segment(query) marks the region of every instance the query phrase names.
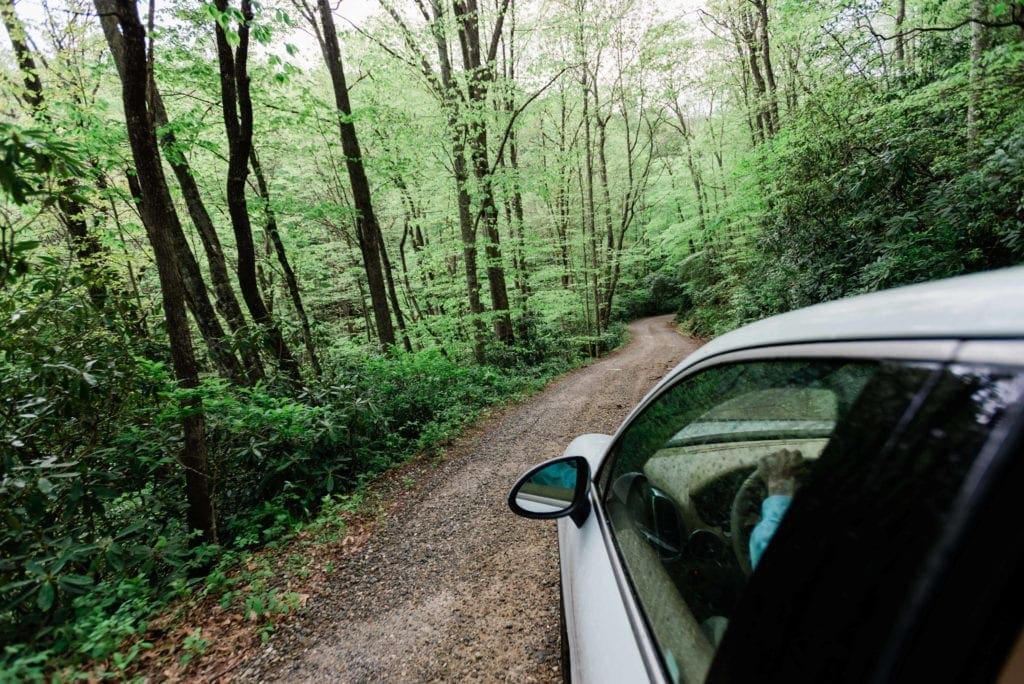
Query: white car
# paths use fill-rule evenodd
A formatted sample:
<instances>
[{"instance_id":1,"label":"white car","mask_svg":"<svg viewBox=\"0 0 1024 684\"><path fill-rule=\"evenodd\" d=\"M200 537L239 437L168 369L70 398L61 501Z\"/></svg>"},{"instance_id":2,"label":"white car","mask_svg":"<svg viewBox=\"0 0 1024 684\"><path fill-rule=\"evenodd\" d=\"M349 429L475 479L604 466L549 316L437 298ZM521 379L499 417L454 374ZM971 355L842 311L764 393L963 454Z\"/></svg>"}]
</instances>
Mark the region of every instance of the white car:
<instances>
[{"instance_id":1,"label":"white car","mask_svg":"<svg viewBox=\"0 0 1024 684\"><path fill-rule=\"evenodd\" d=\"M563 675L579 682L908 682L1013 680L1024 648L1015 648L1024 613L1024 266L877 293L811 307L751 324L706 344L665 377L633 411L614 436L591 434L575 438L562 455L525 473L508 496L513 512L532 518L558 518L563 614Z\"/></svg>"}]
</instances>

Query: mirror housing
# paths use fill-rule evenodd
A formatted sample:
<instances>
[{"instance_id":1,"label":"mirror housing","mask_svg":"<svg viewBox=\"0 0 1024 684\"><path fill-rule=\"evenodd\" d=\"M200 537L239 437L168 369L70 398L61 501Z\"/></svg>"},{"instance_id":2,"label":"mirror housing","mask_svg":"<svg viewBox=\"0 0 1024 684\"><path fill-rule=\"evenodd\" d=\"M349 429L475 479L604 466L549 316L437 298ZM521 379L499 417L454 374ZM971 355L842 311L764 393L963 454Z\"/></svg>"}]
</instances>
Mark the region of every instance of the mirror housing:
<instances>
[{"instance_id":1,"label":"mirror housing","mask_svg":"<svg viewBox=\"0 0 1024 684\"><path fill-rule=\"evenodd\" d=\"M655 551L662 561L672 561L679 560L685 552L688 544L686 527L675 501L666 493L650 484L647 477L641 473L626 473L618 478L612 487L613 493L621 505L625 507L636 531Z\"/></svg>"},{"instance_id":2,"label":"mirror housing","mask_svg":"<svg viewBox=\"0 0 1024 684\"><path fill-rule=\"evenodd\" d=\"M508 497L508 505L513 512L523 517L538 519L550 519L569 517L579 529L589 515L591 507L588 496L588 492L591 475L588 461L583 456L563 456L537 465L521 477L510 490Z\"/></svg>"}]
</instances>

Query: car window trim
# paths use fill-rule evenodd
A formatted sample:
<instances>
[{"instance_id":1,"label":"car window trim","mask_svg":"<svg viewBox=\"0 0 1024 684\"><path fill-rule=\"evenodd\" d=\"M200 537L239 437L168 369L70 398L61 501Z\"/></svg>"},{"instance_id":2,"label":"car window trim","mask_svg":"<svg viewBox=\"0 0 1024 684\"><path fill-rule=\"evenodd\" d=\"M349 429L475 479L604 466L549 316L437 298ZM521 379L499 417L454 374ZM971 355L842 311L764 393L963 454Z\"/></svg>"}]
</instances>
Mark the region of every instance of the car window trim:
<instances>
[{"instance_id":1,"label":"car window trim","mask_svg":"<svg viewBox=\"0 0 1024 684\"><path fill-rule=\"evenodd\" d=\"M608 456L615 448L624 431L643 410L666 393L693 375L716 367L739 362L773 361L802 358L813 359L830 358L841 360L870 360L880 362L891 360L938 363L944 366L955 360L962 340L913 340L791 344L740 350L719 354L678 370L656 386L633 410L622 423L607 447L598 470L592 477L589 493L593 510L632 631L650 681L660 684L670 684L662 657L650 633L650 627L632 588L613 538L610 525L601 494L606 488L610 460Z\"/></svg>"},{"instance_id":2,"label":"car window trim","mask_svg":"<svg viewBox=\"0 0 1024 684\"><path fill-rule=\"evenodd\" d=\"M612 539L610 526L600 501L600 495L596 486L596 482L592 481L589 493L596 522L601 532L601 536L609 558L616 584L623 599L623 603L633 634L650 682L657 684L670 684L670 680L666 675L661 655L650 634L650 628L639 606L623 567L621 559Z\"/></svg>"},{"instance_id":3,"label":"car window trim","mask_svg":"<svg viewBox=\"0 0 1024 684\"><path fill-rule=\"evenodd\" d=\"M1020 367L1024 365L1024 340L968 340L963 343L957 351L955 362L975 365Z\"/></svg>"}]
</instances>

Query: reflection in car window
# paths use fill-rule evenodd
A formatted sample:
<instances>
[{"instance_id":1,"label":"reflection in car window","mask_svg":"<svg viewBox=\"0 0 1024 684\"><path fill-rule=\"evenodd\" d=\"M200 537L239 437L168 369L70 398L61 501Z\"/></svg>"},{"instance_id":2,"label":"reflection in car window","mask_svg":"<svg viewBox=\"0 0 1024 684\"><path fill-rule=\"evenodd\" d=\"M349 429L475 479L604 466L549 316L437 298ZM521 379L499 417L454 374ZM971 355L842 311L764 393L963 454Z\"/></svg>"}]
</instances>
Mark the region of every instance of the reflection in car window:
<instances>
[{"instance_id":1,"label":"reflection in car window","mask_svg":"<svg viewBox=\"0 0 1024 684\"><path fill-rule=\"evenodd\" d=\"M1016 413L1024 395L1024 377L1018 371L957 366L932 372L909 412L898 408L920 382L916 369L882 366L835 431L802 493L798 496L735 612L710 674L710 681L751 681L770 671L775 681L990 681L979 667L984 650L1001 641L986 620L994 605L1008 601L1002 585L979 586L975 574L966 583L953 574L960 562L991 566L987 576L997 577L1006 549L999 548L1000 533L994 532L995 547L951 561L950 553L976 537L977 530L949 524L961 519L962 505L976 494L981 469L992 467L993 460L979 457L1004 430L1007 416Z\"/></svg>"},{"instance_id":2,"label":"reflection in car window","mask_svg":"<svg viewBox=\"0 0 1024 684\"><path fill-rule=\"evenodd\" d=\"M828 444L831 436L878 369L878 364L819 360L737 364L708 370L677 384L644 410L617 441L601 481L612 532L629 577L662 654L666 668L674 681L701 681L758 556L774 532L773 514L777 520ZM898 388L897 411L908 404L928 373L921 370L911 388ZM765 543L751 543L752 536Z\"/></svg>"}]
</instances>

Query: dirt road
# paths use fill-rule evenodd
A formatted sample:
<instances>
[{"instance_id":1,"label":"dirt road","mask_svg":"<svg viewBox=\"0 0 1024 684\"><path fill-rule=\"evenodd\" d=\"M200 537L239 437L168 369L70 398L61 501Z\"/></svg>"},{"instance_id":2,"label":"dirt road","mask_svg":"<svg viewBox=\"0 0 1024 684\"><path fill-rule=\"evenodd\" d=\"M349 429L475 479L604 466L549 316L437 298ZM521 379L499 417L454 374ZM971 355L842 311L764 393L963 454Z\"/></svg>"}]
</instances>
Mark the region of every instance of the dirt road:
<instances>
[{"instance_id":1,"label":"dirt road","mask_svg":"<svg viewBox=\"0 0 1024 684\"><path fill-rule=\"evenodd\" d=\"M239 680L361 682L396 681L497 681L542 682L558 679L558 566L554 523L525 520L510 514L505 499L510 486L528 466L559 454L575 435L587 432L613 432L628 412L661 376L698 345L674 331L667 316L637 321L630 326L631 342L613 355L560 378L536 396L482 420L454 444L439 467L426 470L426 477L393 506L360 551L347 557L299 618L279 631L255 658L234 672Z\"/></svg>"}]
</instances>

